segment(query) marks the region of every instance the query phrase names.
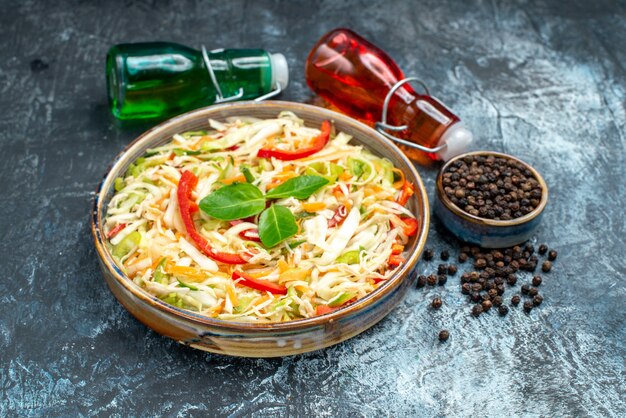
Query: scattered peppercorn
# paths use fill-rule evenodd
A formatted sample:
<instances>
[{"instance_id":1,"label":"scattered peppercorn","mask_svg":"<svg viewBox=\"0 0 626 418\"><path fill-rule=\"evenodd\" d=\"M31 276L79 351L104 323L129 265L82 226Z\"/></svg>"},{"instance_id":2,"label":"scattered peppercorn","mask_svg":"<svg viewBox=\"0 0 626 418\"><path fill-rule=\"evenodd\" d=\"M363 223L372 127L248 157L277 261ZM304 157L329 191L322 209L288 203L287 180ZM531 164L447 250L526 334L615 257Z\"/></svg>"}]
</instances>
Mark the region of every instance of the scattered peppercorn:
<instances>
[{"instance_id":1,"label":"scattered peppercorn","mask_svg":"<svg viewBox=\"0 0 626 418\"><path fill-rule=\"evenodd\" d=\"M489 300L484 300L481 305L484 311L488 311L492 306L492 302Z\"/></svg>"},{"instance_id":2,"label":"scattered peppercorn","mask_svg":"<svg viewBox=\"0 0 626 418\"><path fill-rule=\"evenodd\" d=\"M440 331L440 332L438 337L441 342L444 342L448 340L449 336L449 331L445 330Z\"/></svg>"},{"instance_id":3,"label":"scattered peppercorn","mask_svg":"<svg viewBox=\"0 0 626 418\"><path fill-rule=\"evenodd\" d=\"M446 274L447 272L447 265L445 264L440 264L438 265L437 274Z\"/></svg>"},{"instance_id":4,"label":"scattered peppercorn","mask_svg":"<svg viewBox=\"0 0 626 418\"><path fill-rule=\"evenodd\" d=\"M473 306L472 310L472 314L476 317L478 317L483 311L482 305L481 304L477 304Z\"/></svg>"},{"instance_id":5,"label":"scattered peppercorn","mask_svg":"<svg viewBox=\"0 0 626 418\"><path fill-rule=\"evenodd\" d=\"M545 244L541 244L539 247L538 252L540 255L544 255L548 250L548 246Z\"/></svg>"},{"instance_id":6,"label":"scattered peppercorn","mask_svg":"<svg viewBox=\"0 0 626 418\"><path fill-rule=\"evenodd\" d=\"M523 305L523 308L525 312L529 313L533 308L533 302L529 301L525 301Z\"/></svg>"},{"instance_id":7,"label":"scattered peppercorn","mask_svg":"<svg viewBox=\"0 0 626 418\"><path fill-rule=\"evenodd\" d=\"M532 278L532 282L533 286L540 286L542 282L542 277L537 275Z\"/></svg>"},{"instance_id":8,"label":"scattered peppercorn","mask_svg":"<svg viewBox=\"0 0 626 418\"><path fill-rule=\"evenodd\" d=\"M448 275L454 275L457 273L458 269L458 267L454 264L452 264L448 266L447 271Z\"/></svg>"},{"instance_id":9,"label":"scattered peppercorn","mask_svg":"<svg viewBox=\"0 0 626 418\"><path fill-rule=\"evenodd\" d=\"M507 315L509 310L507 306L505 305L501 305L499 306L498 307L498 311L499 315L503 316Z\"/></svg>"},{"instance_id":10,"label":"scattered peppercorn","mask_svg":"<svg viewBox=\"0 0 626 418\"><path fill-rule=\"evenodd\" d=\"M438 284L441 286L445 285L445 284L447 281L447 276L444 274L440 274L442 275L438 275Z\"/></svg>"},{"instance_id":11,"label":"scattered peppercorn","mask_svg":"<svg viewBox=\"0 0 626 418\"><path fill-rule=\"evenodd\" d=\"M471 287L469 283L464 283L461 289L462 293L467 295L470 294L471 290Z\"/></svg>"},{"instance_id":12,"label":"scattered peppercorn","mask_svg":"<svg viewBox=\"0 0 626 418\"><path fill-rule=\"evenodd\" d=\"M460 253L458 257L458 261L461 263L465 263L467 261L468 257L469 256L465 253L464 252Z\"/></svg>"},{"instance_id":13,"label":"scattered peppercorn","mask_svg":"<svg viewBox=\"0 0 626 418\"><path fill-rule=\"evenodd\" d=\"M557 258L557 251L555 250L550 250L548 253L548 260L553 261Z\"/></svg>"},{"instance_id":14,"label":"scattered peppercorn","mask_svg":"<svg viewBox=\"0 0 626 418\"><path fill-rule=\"evenodd\" d=\"M437 276L433 274L432 274L427 277L427 284L431 286L433 286L437 284Z\"/></svg>"},{"instance_id":15,"label":"scattered peppercorn","mask_svg":"<svg viewBox=\"0 0 626 418\"><path fill-rule=\"evenodd\" d=\"M543 301L543 297L539 294L533 297L533 305L536 306L540 306Z\"/></svg>"},{"instance_id":16,"label":"scattered peppercorn","mask_svg":"<svg viewBox=\"0 0 626 418\"><path fill-rule=\"evenodd\" d=\"M434 257L434 250L432 249L428 248L424 250L423 258L424 260L429 261L433 259Z\"/></svg>"},{"instance_id":17,"label":"scattered peppercorn","mask_svg":"<svg viewBox=\"0 0 626 418\"><path fill-rule=\"evenodd\" d=\"M441 308L442 304L442 299L438 297L435 297L432 301L431 305L433 309L437 309Z\"/></svg>"},{"instance_id":18,"label":"scattered peppercorn","mask_svg":"<svg viewBox=\"0 0 626 418\"><path fill-rule=\"evenodd\" d=\"M529 296L532 297L536 296L538 293L538 289L535 287L530 287L528 293Z\"/></svg>"},{"instance_id":19,"label":"scattered peppercorn","mask_svg":"<svg viewBox=\"0 0 626 418\"><path fill-rule=\"evenodd\" d=\"M521 286L521 290L522 294L528 294L529 292L530 286L527 284L525 284Z\"/></svg>"},{"instance_id":20,"label":"scattered peppercorn","mask_svg":"<svg viewBox=\"0 0 626 418\"><path fill-rule=\"evenodd\" d=\"M512 286L516 284L517 280L517 276L513 274L509 274L507 277L507 283Z\"/></svg>"},{"instance_id":21,"label":"scattered peppercorn","mask_svg":"<svg viewBox=\"0 0 626 418\"><path fill-rule=\"evenodd\" d=\"M427 282L427 280L426 276L423 275L419 275L417 279L417 284L415 285L419 288L421 288L425 286Z\"/></svg>"},{"instance_id":22,"label":"scattered peppercorn","mask_svg":"<svg viewBox=\"0 0 626 418\"><path fill-rule=\"evenodd\" d=\"M449 252L447 250L443 250L440 255L441 260L446 261L449 259Z\"/></svg>"},{"instance_id":23,"label":"scattered peppercorn","mask_svg":"<svg viewBox=\"0 0 626 418\"><path fill-rule=\"evenodd\" d=\"M520 303L521 299L519 295L514 295L511 299L511 303L515 306L516 306Z\"/></svg>"},{"instance_id":24,"label":"scattered peppercorn","mask_svg":"<svg viewBox=\"0 0 626 418\"><path fill-rule=\"evenodd\" d=\"M549 261L544 261L542 264L542 268L541 268L543 272L548 272L550 271L552 267L552 263Z\"/></svg>"}]
</instances>

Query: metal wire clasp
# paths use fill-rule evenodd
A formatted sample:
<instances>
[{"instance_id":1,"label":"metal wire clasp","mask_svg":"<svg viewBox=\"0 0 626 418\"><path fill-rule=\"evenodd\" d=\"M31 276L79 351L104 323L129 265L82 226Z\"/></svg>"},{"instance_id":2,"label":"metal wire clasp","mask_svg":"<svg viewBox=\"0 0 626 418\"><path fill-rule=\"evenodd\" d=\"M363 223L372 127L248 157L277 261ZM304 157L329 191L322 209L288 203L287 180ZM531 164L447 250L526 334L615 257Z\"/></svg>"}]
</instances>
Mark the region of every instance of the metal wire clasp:
<instances>
[{"instance_id":1,"label":"metal wire clasp","mask_svg":"<svg viewBox=\"0 0 626 418\"><path fill-rule=\"evenodd\" d=\"M422 81L415 77L408 77L399 81L391 88L387 94L383 104L382 117L380 122L376 122L375 127L377 131L387 138L400 144L426 152L431 153L435 153L447 147L447 144L443 144L434 148L430 148L402 139L390 134L385 130L396 131L401 131L409 128L407 125L396 126L387 124L387 120L388 108L391 98L400 87L409 82L413 81L420 84L428 96L430 95L426 86Z\"/></svg>"},{"instance_id":2,"label":"metal wire clasp","mask_svg":"<svg viewBox=\"0 0 626 418\"><path fill-rule=\"evenodd\" d=\"M244 89L240 87L236 94L229 97L224 97L220 86L218 82L211 64L206 48L203 45L201 48L203 59L213 85L216 91L216 95L215 104L227 102L236 101L242 98L244 94ZM282 92L282 86L277 82L274 90L266 94L256 98L254 101L261 101L275 96ZM217 49L210 52L219 52L224 49Z\"/></svg>"}]
</instances>

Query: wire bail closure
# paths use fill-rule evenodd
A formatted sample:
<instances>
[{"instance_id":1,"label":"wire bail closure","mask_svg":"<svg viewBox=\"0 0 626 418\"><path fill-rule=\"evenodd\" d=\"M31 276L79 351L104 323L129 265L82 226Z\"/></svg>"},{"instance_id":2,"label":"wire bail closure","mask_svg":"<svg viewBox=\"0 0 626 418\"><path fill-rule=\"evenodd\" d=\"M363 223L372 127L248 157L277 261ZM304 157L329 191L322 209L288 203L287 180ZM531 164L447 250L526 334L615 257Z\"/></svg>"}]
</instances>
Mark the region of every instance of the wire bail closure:
<instances>
[{"instance_id":1,"label":"wire bail closure","mask_svg":"<svg viewBox=\"0 0 626 418\"><path fill-rule=\"evenodd\" d=\"M376 130L384 136L389 139L400 144L429 153L435 153L447 147L445 143L434 148L429 148L397 137L385 131L401 131L409 128L407 125L396 126L387 124L387 118L389 103L396 91L405 84L412 81L421 85L427 95L430 95L427 86L419 79L415 77L408 77L399 81L390 89L385 98L380 122L376 122L375 125Z\"/></svg>"},{"instance_id":2,"label":"wire bail closure","mask_svg":"<svg viewBox=\"0 0 626 418\"><path fill-rule=\"evenodd\" d=\"M225 98L218 82L208 55L206 48L202 45L201 50L204 62L210 77L212 83L216 91L216 95L215 104L236 101L242 98L244 94L244 89L240 87L236 94ZM276 96L282 92L282 87L280 83L276 82L275 89L268 93L254 99L254 101L261 101ZM220 52L224 49L215 49L210 52Z\"/></svg>"}]
</instances>

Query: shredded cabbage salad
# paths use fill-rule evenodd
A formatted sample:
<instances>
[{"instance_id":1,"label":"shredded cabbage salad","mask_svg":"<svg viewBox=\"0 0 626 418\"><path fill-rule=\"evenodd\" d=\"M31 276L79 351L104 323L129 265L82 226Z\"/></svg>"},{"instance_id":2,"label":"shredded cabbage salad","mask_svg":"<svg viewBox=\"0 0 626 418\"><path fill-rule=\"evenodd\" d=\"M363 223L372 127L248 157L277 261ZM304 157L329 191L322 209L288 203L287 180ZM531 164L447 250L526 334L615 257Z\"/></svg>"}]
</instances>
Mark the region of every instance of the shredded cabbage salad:
<instances>
[{"instance_id":1,"label":"shredded cabbage salad","mask_svg":"<svg viewBox=\"0 0 626 418\"><path fill-rule=\"evenodd\" d=\"M223 122L209 120L210 130L176 134L166 145L150 150L131 165L124 176L115 180L115 193L108 206L103 228L110 252L123 271L139 286L169 304L215 318L238 321L285 321L325 314L362 298L383 284L404 261L404 248L418 229L418 219L405 207L414 187L390 161L377 157L361 146L350 144L351 137L343 132L328 132L329 124L321 129L308 127L292 112L282 112L276 119L262 120L245 117L229 118ZM306 157L297 153L307 149ZM206 213L220 213L217 218Z\"/></svg>"}]
</instances>

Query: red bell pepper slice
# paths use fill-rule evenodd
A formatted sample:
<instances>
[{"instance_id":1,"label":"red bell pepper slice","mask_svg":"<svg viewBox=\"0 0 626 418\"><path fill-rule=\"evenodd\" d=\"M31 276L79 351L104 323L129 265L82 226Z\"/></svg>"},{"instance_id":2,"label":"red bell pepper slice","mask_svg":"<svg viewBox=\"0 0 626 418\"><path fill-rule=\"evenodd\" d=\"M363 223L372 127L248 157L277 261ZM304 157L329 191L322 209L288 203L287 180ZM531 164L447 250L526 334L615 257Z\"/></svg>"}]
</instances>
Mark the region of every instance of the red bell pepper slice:
<instances>
[{"instance_id":1,"label":"red bell pepper slice","mask_svg":"<svg viewBox=\"0 0 626 418\"><path fill-rule=\"evenodd\" d=\"M401 193L397 201L397 203L403 206L407 203L409 199L414 193L414 185L410 182L409 181L405 181L402 187Z\"/></svg>"},{"instance_id":2,"label":"red bell pepper slice","mask_svg":"<svg viewBox=\"0 0 626 418\"><path fill-rule=\"evenodd\" d=\"M278 284L271 282L266 280L256 279L247 274L243 272L237 271L232 272L232 280L237 281L237 283L260 291L268 291L274 294L278 294L283 295L287 294L287 288Z\"/></svg>"},{"instance_id":3,"label":"red bell pepper slice","mask_svg":"<svg viewBox=\"0 0 626 418\"><path fill-rule=\"evenodd\" d=\"M336 210L332 218L328 220L328 227L330 228L334 227L342 222L346 217L348 213L347 209L344 205L340 205Z\"/></svg>"},{"instance_id":4,"label":"red bell pepper slice","mask_svg":"<svg viewBox=\"0 0 626 418\"><path fill-rule=\"evenodd\" d=\"M126 223L120 223L112 229L110 230L106 236L106 238L110 240L111 239L113 238L126 227Z\"/></svg>"},{"instance_id":5,"label":"red bell pepper slice","mask_svg":"<svg viewBox=\"0 0 626 418\"><path fill-rule=\"evenodd\" d=\"M417 231L418 227L418 223L416 219L415 218L407 217L400 217L400 218L404 223L403 231L406 236L409 237L415 235Z\"/></svg>"},{"instance_id":6,"label":"red bell pepper slice","mask_svg":"<svg viewBox=\"0 0 626 418\"><path fill-rule=\"evenodd\" d=\"M316 308L316 316L323 315L334 311L339 308L335 308L325 305L318 305Z\"/></svg>"},{"instance_id":7,"label":"red bell pepper slice","mask_svg":"<svg viewBox=\"0 0 626 418\"><path fill-rule=\"evenodd\" d=\"M258 228L252 228L245 230L241 231L238 235L242 238L248 240L257 242L261 242L258 232ZM234 226L244 222L243 220L232 220L234 221L230 221L231 226Z\"/></svg>"},{"instance_id":8,"label":"red bell pepper slice","mask_svg":"<svg viewBox=\"0 0 626 418\"><path fill-rule=\"evenodd\" d=\"M258 151L257 157L262 158L269 158L273 157L280 160L287 161L301 159L316 153L322 149L328 143L331 129L330 121L324 120L321 126L321 133L313 139L311 144L309 147L291 151L274 148L263 148Z\"/></svg>"},{"instance_id":9,"label":"red bell pepper slice","mask_svg":"<svg viewBox=\"0 0 626 418\"><path fill-rule=\"evenodd\" d=\"M388 264L390 268L394 268L398 266L404 262L405 260L403 256L401 255L397 255L391 254L388 260Z\"/></svg>"},{"instance_id":10,"label":"red bell pepper slice","mask_svg":"<svg viewBox=\"0 0 626 418\"><path fill-rule=\"evenodd\" d=\"M181 217L183 221L187 234L200 250L208 256L216 261L228 264L245 264L250 259L237 254L220 252L214 250L205 238L197 232L192 217L192 213L198 211L198 205L190 199L191 193L194 188L197 184L198 178L190 171L183 172L178 184L177 197Z\"/></svg>"}]
</instances>

